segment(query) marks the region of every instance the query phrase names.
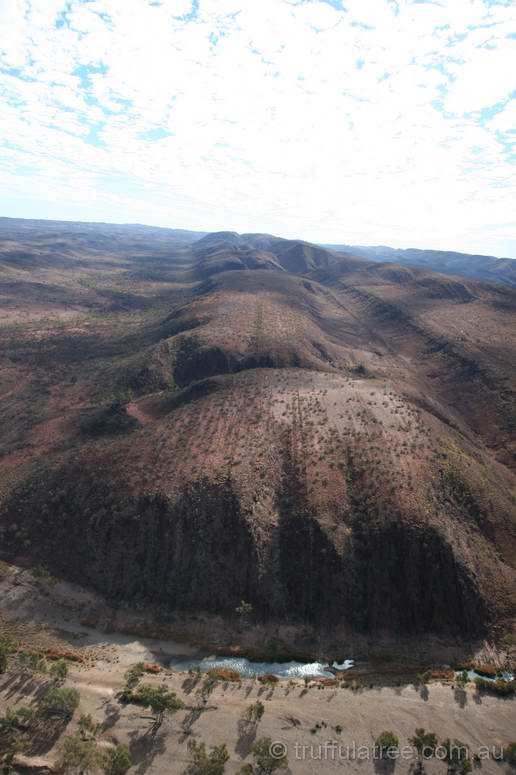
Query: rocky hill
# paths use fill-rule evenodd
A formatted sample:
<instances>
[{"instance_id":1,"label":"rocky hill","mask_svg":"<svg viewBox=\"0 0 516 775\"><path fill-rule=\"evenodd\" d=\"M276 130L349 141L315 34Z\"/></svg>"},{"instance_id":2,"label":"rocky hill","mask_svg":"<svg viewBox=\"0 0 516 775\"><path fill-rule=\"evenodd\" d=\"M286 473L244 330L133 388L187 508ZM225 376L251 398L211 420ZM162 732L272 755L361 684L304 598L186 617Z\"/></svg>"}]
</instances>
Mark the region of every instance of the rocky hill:
<instances>
[{"instance_id":1,"label":"rocky hill","mask_svg":"<svg viewBox=\"0 0 516 775\"><path fill-rule=\"evenodd\" d=\"M0 418L3 430L0 451L0 547L4 556L47 567L54 573L100 590L113 600L137 602L164 610L212 611L231 616L242 599L251 603L257 617L349 631L474 635L511 628L516 605L516 290L504 285L442 275L396 263L376 263L299 241L224 232L195 239L173 231L127 227L24 224L5 224L0 224Z\"/></svg>"}]
</instances>

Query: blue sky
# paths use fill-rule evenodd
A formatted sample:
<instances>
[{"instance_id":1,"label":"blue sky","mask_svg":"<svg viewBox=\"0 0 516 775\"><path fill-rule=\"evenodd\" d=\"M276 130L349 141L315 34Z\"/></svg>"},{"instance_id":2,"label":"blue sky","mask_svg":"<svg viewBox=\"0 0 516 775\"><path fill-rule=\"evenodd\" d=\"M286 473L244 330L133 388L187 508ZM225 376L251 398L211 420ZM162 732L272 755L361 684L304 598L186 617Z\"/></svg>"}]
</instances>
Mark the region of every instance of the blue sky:
<instances>
[{"instance_id":1,"label":"blue sky","mask_svg":"<svg viewBox=\"0 0 516 775\"><path fill-rule=\"evenodd\" d=\"M203 230L261 231L316 241L442 248L516 257L516 2L509 0L143 0L0 0L0 215L144 223Z\"/></svg>"}]
</instances>

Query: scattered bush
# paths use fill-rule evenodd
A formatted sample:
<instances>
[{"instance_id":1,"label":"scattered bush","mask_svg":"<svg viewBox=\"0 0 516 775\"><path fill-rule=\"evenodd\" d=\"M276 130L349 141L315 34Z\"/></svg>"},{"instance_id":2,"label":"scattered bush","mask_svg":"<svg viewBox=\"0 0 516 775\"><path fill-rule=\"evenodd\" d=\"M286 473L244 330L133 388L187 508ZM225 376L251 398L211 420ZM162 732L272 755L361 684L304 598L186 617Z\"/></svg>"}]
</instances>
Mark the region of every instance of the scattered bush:
<instances>
[{"instance_id":1,"label":"scattered bush","mask_svg":"<svg viewBox=\"0 0 516 775\"><path fill-rule=\"evenodd\" d=\"M123 744L118 744L113 748L108 750L104 755L102 765L105 775L124 775L131 766L132 762L129 750L127 746Z\"/></svg>"},{"instance_id":2,"label":"scattered bush","mask_svg":"<svg viewBox=\"0 0 516 775\"><path fill-rule=\"evenodd\" d=\"M0 718L0 731L15 731L24 732L28 727L34 718L34 709L27 707L21 707L14 710L7 706L5 717Z\"/></svg>"},{"instance_id":3,"label":"scattered bush","mask_svg":"<svg viewBox=\"0 0 516 775\"><path fill-rule=\"evenodd\" d=\"M472 765L470 759L468 746L460 741L447 739L441 743L442 748L447 752L443 760L448 764L448 773L454 773L458 775L465 775L472 771Z\"/></svg>"},{"instance_id":4,"label":"scattered bush","mask_svg":"<svg viewBox=\"0 0 516 775\"><path fill-rule=\"evenodd\" d=\"M467 670L462 670L456 678L456 681L459 686L463 688L465 687L469 680L469 675Z\"/></svg>"},{"instance_id":5,"label":"scattered bush","mask_svg":"<svg viewBox=\"0 0 516 775\"><path fill-rule=\"evenodd\" d=\"M225 769L225 765L229 759L229 755L225 744L212 747L210 752L207 751L205 743L191 740L188 743L188 750L193 759L193 764L188 768L187 772L191 775L222 775Z\"/></svg>"},{"instance_id":6,"label":"scattered bush","mask_svg":"<svg viewBox=\"0 0 516 775\"><path fill-rule=\"evenodd\" d=\"M84 740L77 731L75 734L65 737L60 744L59 749L58 767L66 773L75 772L82 775L82 773L100 768L102 764L102 757L97 747L96 741L93 739Z\"/></svg>"},{"instance_id":7,"label":"scattered bush","mask_svg":"<svg viewBox=\"0 0 516 775\"><path fill-rule=\"evenodd\" d=\"M78 728L79 732L83 739L94 738L96 737L100 729L100 724L94 721L94 720L90 714L86 715L81 715L81 716L78 722Z\"/></svg>"},{"instance_id":8,"label":"scattered bush","mask_svg":"<svg viewBox=\"0 0 516 775\"><path fill-rule=\"evenodd\" d=\"M130 702L132 701L133 691L138 685L142 676L144 675L145 670L143 661L135 664L128 669L125 674L126 682L120 696L123 701Z\"/></svg>"},{"instance_id":9,"label":"scattered bush","mask_svg":"<svg viewBox=\"0 0 516 775\"><path fill-rule=\"evenodd\" d=\"M475 678L475 684L478 691L486 691L502 696L510 696L514 694L516 690L516 683L514 680L510 681L500 680L491 681L481 678Z\"/></svg>"},{"instance_id":10,"label":"scattered bush","mask_svg":"<svg viewBox=\"0 0 516 775\"><path fill-rule=\"evenodd\" d=\"M399 739L392 731L385 730L375 739L375 755L381 758L393 758L397 752L399 747Z\"/></svg>"},{"instance_id":11,"label":"scattered bush","mask_svg":"<svg viewBox=\"0 0 516 775\"><path fill-rule=\"evenodd\" d=\"M62 685L65 681L68 675L68 667L66 661L63 659L59 659L50 666L49 673L50 675L56 685Z\"/></svg>"},{"instance_id":12,"label":"scattered bush","mask_svg":"<svg viewBox=\"0 0 516 775\"><path fill-rule=\"evenodd\" d=\"M44 714L50 716L59 716L67 719L71 718L73 714L78 707L80 702L80 696L78 691L73 688L52 686L46 692L41 702L41 709Z\"/></svg>"},{"instance_id":13,"label":"scattered bush","mask_svg":"<svg viewBox=\"0 0 516 775\"><path fill-rule=\"evenodd\" d=\"M258 701L248 706L244 713L244 718L248 721L254 723L258 723L261 719L265 711L265 708L262 702Z\"/></svg>"},{"instance_id":14,"label":"scattered bush","mask_svg":"<svg viewBox=\"0 0 516 775\"><path fill-rule=\"evenodd\" d=\"M8 662L8 657L16 651L16 644L11 640L7 638L0 638L0 674L5 672L7 670Z\"/></svg>"},{"instance_id":15,"label":"scattered bush","mask_svg":"<svg viewBox=\"0 0 516 775\"><path fill-rule=\"evenodd\" d=\"M137 691L132 693L130 701L135 704L150 708L155 717L153 725L153 734L155 734L163 723L164 719L167 714L173 714L184 707L183 702L176 696L175 692L170 691L164 686L155 687L148 685L143 685L137 689Z\"/></svg>"},{"instance_id":16,"label":"scattered bush","mask_svg":"<svg viewBox=\"0 0 516 775\"><path fill-rule=\"evenodd\" d=\"M257 740L251 748L251 752L255 760L255 765L254 772L260 775L271 775L277 770L282 770L288 768L288 761L287 754L275 749L270 737L265 737ZM251 773L253 770L249 770Z\"/></svg>"},{"instance_id":17,"label":"scattered bush","mask_svg":"<svg viewBox=\"0 0 516 775\"><path fill-rule=\"evenodd\" d=\"M24 651L20 651L17 655L16 660L19 668L23 674L32 675L37 673L42 674L46 674L48 670L47 662L40 654Z\"/></svg>"},{"instance_id":18,"label":"scattered bush","mask_svg":"<svg viewBox=\"0 0 516 775\"><path fill-rule=\"evenodd\" d=\"M414 737L410 738L409 741L416 749L420 759L428 759L434 756L438 744L438 740L435 733L425 732L424 728L416 728Z\"/></svg>"},{"instance_id":19,"label":"scattered bush","mask_svg":"<svg viewBox=\"0 0 516 775\"><path fill-rule=\"evenodd\" d=\"M512 766L516 768L516 742L512 742L504 747L504 752L503 756L504 760Z\"/></svg>"}]
</instances>

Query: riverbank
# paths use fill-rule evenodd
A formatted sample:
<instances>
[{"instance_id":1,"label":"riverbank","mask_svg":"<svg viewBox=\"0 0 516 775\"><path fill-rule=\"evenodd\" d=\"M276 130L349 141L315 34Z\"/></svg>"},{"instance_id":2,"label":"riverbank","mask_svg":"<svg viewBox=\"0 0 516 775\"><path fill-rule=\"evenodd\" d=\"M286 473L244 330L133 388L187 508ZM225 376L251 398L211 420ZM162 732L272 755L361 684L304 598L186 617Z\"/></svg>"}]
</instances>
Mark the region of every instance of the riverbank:
<instances>
[{"instance_id":1,"label":"riverbank","mask_svg":"<svg viewBox=\"0 0 516 775\"><path fill-rule=\"evenodd\" d=\"M291 772L299 775L339 771L343 764L353 772L373 773L384 766L371 758L371 747L377 735L388 729L397 736L401 745L407 745L417 726L436 733L438 739L456 738L468 746L472 754L485 747L494 752L516 738L516 700L478 692L471 682L463 687L455 684L449 670L436 671L436 677L420 675L431 663L402 659L385 647L335 679L282 679L263 683L257 679L215 680L206 685L206 676L169 669L171 658L205 656L209 641L201 642L202 627L197 627L198 641L186 643L184 625L178 626L179 639L151 637L114 631L115 621L103 602L87 590L35 577L28 571L10 568L0 578L0 633L14 637L26 648L42 653L62 653L70 657L67 685L80 691L80 706L63 735L74 733L80 714L89 714L101 727L100 744L127 743L134 763L129 775L179 775L192 763L187 745L191 739L211 746L225 744L230 758L224 771L232 775L252 759L250 750L254 741L266 736L286 747ZM165 722L154 739L149 733L149 717L140 707L118 701L129 665L143 661L155 666L141 680L174 691L186 706ZM0 715L10 708L33 705L48 679L44 676L21 681L12 662L8 672L0 677ZM257 724L247 724L243 717L250 705L259 701L265 706L263 716ZM55 766L59 741L52 742L40 755L49 770ZM394 762L397 773L409 773L416 759L409 755ZM482 773L500 773L500 765L491 758L482 761ZM428 773L445 773L445 764L433 760L425 768ZM139 631L138 612L123 612L123 617ZM92 626L94 616L107 623L104 629ZM452 653L453 644L442 644L443 653ZM493 650L492 662L503 657Z\"/></svg>"}]
</instances>

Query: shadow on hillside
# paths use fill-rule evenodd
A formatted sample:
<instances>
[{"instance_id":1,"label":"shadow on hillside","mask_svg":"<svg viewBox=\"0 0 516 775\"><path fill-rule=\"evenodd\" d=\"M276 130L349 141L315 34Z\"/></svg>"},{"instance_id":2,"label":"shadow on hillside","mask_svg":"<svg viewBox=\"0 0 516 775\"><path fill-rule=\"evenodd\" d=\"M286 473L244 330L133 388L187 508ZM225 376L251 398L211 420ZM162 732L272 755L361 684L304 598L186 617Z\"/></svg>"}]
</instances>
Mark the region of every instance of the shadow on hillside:
<instances>
[{"instance_id":1,"label":"shadow on hillside","mask_svg":"<svg viewBox=\"0 0 516 775\"><path fill-rule=\"evenodd\" d=\"M257 732L257 723L241 719L238 723L238 738L235 747L235 752L239 755L241 759L245 759L247 757L256 738Z\"/></svg>"},{"instance_id":2,"label":"shadow on hillside","mask_svg":"<svg viewBox=\"0 0 516 775\"><path fill-rule=\"evenodd\" d=\"M129 733L130 741L129 745L130 753L136 775L143 775L153 763L155 758L165 752L165 733L153 735L148 731L141 734L138 730L133 732Z\"/></svg>"}]
</instances>

